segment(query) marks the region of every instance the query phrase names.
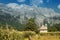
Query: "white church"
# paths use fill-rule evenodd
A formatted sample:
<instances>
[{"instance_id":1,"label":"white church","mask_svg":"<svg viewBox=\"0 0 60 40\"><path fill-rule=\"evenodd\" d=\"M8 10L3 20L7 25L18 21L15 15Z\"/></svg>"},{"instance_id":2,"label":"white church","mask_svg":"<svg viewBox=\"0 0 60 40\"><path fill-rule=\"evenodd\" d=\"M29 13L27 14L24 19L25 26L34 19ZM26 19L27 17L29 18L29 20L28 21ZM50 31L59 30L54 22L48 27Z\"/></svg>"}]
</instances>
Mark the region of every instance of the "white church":
<instances>
[{"instance_id":1,"label":"white church","mask_svg":"<svg viewBox=\"0 0 60 40\"><path fill-rule=\"evenodd\" d=\"M48 32L47 24L43 25L40 27L40 33L44 33Z\"/></svg>"}]
</instances>

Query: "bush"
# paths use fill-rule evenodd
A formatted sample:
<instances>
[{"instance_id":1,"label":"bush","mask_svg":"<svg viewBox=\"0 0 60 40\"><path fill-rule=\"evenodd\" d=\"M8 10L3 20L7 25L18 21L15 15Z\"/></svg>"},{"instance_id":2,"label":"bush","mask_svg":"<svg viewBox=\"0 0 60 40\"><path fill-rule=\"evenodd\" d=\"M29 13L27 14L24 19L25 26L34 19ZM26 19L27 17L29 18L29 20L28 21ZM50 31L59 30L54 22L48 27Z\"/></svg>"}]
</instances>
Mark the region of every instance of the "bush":
<instances>
[{"instance_id":1,"label":"bush","mask_svg":"<svg viewBox=\"0 0 60 40\"><path fill-rule=\"evenodd\" d=\"M31 31L27 32L29 31L25 31L23 34L23 35L25 38L29 38L29 36L32 36L36 34L35 32Z\"/></svg>"}]
</instances>

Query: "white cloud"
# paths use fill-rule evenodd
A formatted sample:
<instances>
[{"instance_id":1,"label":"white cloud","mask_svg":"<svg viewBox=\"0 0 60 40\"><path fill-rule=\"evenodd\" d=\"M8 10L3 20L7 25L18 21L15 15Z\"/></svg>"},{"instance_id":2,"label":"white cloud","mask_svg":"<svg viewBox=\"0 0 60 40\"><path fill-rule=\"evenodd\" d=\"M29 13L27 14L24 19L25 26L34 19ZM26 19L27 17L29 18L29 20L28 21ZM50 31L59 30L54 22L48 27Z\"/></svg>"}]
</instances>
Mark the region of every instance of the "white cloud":
<instances>
[{"instance_id":1,"label":"white cloud","mask_svg":"<svg viewBox=\"0 0 60 40\"><path fill-rule=\"evenodd\" d=\"M58 9L60 9L60 3L58 6Z\"/></svg>"},{"instance_id":2,"label":"white cloud","mask_svg":"<svg viewBox=\"0 0 60 40\"><path fill-rule=\"evenodd\" d=\"M51 9L47 8L44 8L35 6L31 6L24 4L19 5L19 4L14 3L10 3L6 5L8 6L6 7L10 7L11 8L24 14L24 13L28 12L26 13L33 13L31 14L36 13L38 15L42 14L47 17L52 16L54 16L56 13L53 9L49 8Z\"/></svg>"},{"instance_id":3,"label":"white cloud","mask_svg":"<svg viewBox=\"0 0 60 40\"><path fill-rule=\"evenodd\" d=\"M15 10L19 9L20 11L21 7L23 9L24 7L24 11L26 9L32 11L34 9L29 6L24 4L19 5L15 3L10 3L5 6L9 7L13 9L17 9Z\"/></svg>"},{"instance_id":4,"label":"white cloud","mask_svg":"<svg viewBox=\"0 0 60 40\"><path fill-rule=\"evenodd\" d=\"M37 6L41 4L43 4L43 0L30 0L30 4L32 5L36 5ZM19 2L23 2L27 0L25 0L16 0ZM46 2L49 2L49 0L46 0Z\"/></svg>"},{"instance_id":5,"label":"white cloud","mask_svg":"<svg viewBox=\"0 0 60 40\"><path fill-rule=\"evenodd\" d=\"M26 0L16 0L19 2L24 2Z\"/></svg>"},{"instance_id":6,"label":"white cloud","mask_svg":"<svg viewBox=\"0 0 60 40\"><path fill-rule=\"evenodd\" d=\"M15 3L10 3L5 6L12 8L13 9L21 9L19 8L23 7L23 5L19 5Z\"/></svg>"},{"instance_id":7,"label":"white cloud","mask_svg":"<svg viewBox=\"0 0 60 40\"><path fill-rule=\"evenodd\" d=\"M19 5L15 3L10 3L6 5L8 6L7 7L15 8Z\"/></svg>"},{"instance_id":8,"label":"white cloud","mask_svg":"<svg viewBox=\"0 0 60 40\"><path fill-rule=\"evenodd\" d=\"M31 0L31 4L33 5L37 5L37 6L43 3L43 0Z\"/></svg>"},{"instance_id":9,"label":"white cloud","mask_svg":"<svg viewBox=\"0 0 60 40\"><path fill-rule=\"evenodd\" d=\"M40 3L43 3L43 0L40 0Z\"/></svg>"}]
</instances>

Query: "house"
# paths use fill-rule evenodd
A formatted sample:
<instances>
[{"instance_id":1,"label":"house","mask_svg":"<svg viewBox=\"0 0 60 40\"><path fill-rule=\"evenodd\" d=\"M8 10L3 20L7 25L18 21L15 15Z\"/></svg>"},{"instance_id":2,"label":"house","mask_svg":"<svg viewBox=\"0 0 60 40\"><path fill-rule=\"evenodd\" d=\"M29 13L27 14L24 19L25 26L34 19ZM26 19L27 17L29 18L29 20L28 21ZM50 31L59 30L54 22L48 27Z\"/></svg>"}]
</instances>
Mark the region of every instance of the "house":
<instances>
[{"instance_id":1,"label":"house","mask_svg":"<svg viewBox=\"0 0 60 40\"><path fill-rule=\"evenodd\" d=\"M40 32L44 32L42 33L47 32L48 32L47 28L47 24L43 25L40 27Z\"/></svg>"}]
</instances>

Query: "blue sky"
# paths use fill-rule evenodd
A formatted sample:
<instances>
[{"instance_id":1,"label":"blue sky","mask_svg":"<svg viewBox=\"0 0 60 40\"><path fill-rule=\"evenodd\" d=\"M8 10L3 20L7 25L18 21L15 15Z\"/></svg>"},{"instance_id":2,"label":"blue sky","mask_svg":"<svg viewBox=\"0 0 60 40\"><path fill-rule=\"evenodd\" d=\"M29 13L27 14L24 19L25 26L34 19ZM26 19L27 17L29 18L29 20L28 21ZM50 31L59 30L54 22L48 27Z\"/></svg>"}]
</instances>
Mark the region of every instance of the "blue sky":
<instances>
[{"instance_id":1,"label":"blue sky","mask_svg":"<svg viewBox=\"0 0 60 40\"><path fill-rule=\"evenodd\" d=\"M47 8L51 8L55 10L55 11L60 13L60 0L0 0L0 3L8 4L9 3L15 3L20 4L24 4L32 6L35 5L39 7Z\"/></svg>"}]
</instances>

